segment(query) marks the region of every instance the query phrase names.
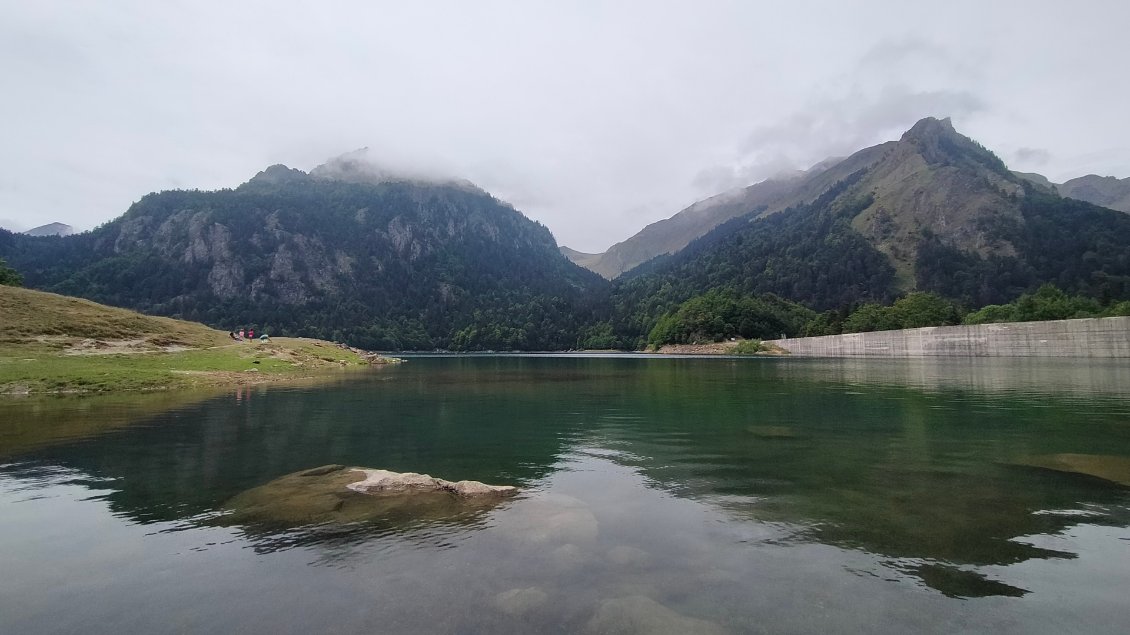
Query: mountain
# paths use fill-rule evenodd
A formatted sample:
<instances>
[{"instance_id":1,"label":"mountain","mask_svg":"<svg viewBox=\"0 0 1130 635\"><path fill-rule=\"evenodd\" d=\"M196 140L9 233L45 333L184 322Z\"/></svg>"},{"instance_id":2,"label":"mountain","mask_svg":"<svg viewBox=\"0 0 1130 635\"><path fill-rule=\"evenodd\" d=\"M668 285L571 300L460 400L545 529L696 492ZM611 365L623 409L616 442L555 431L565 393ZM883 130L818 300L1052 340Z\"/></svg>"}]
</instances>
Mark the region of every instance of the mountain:
<instances>
[{"instance_id":1,"label":"mountain","mask_svg":"<svg viewBox=\"0 0 1130 635\"><path fill-rule=\"evenodd\" d=\"M1069 180L1062 184L1055 186L1061 195L1077 199L1119 211L1130 213L1130 177L1121 179L1110 176L1103 177L1093 174Z\"/></svg>"},{"instance_id":2,"label":"mountain","mask_svg":"<svg viewBox=\"0 0 1130 635\"><path fill-rule=\"evenodd\" d=\"M1042 174L1013 172L1018 176L1058 193L1062 196L1072 198L1115 210L1130 213L1130 177L1122 179L1110 176L1103 177L1093 174L1069 180L1062 184L1054 184Z\"/></svg>"},{"instance_id":3,"label":"mountain","mask_svg":"<svg viewBox=\"0 0 1130 635\"><path fill-rule=\"evenodd\" d=\"M931 291L973 307L1008 301L1049 281L1069 292L1110 299L1130 296L1130 216L1060 195L1011 171L990 151L955 131L949 119L925 118L896 141L862 150L815 177L804 177L810 190L792 199L802 201L776 213L757 206L721 224L673 254L658 257L620 276L614 285L611 325L621 339L646 334L658 317L689 298L720 289L756 294L770 293L820 310L840 309L870 301L885 302L912 290Z\"/></svg>"},{"instance_id":4,"label":"mountain","mask_svg":"<svg viewBox=\"0 0 1130 635\"><path fill-rule=\"evenodd\" d=\"M563 252L574 262L595 272L608 279L612 279L657 256L673 254L726 221L755 212L763 217L789 208L811 203L833 184L860 169L869 168L885 156L888 166L884 169L889 179L899 179L899 170L914 170L910 165L897 167L906 158L914 159L913 152L907 155L904 144L899 154L889 155L898 142L889 142L859 151L846 159L828 159L806 171L781 175L750 186L723 193L695 203L671 217L651 224L630 238L614 245L602 254L587 254L563 248ZM1130 178L1120 180L1113 177L1084 176L1061 184L1054 184L1041 174L1012 172L1011 177L998 170L991 178L1007 192L1021 179L1062 195L1120 211L1130 212ZM954 135L951 121L926 118L904 136L904 142L917 138L928 146L931 133L936 141L952 137L931 129L948 127ZM884 185L880 190L886 194L878 205L883 208L904 203L890 200L892 188ZM999 203L990 192L990 198L979 202L965 201L973 206L984 205L998 209ZM938 207L936 199L921 210L928 215ZM961 212L963 216L972 213L968 208ZM955 135L972 143L977 144L960 135ZM898 246L892 243L885 248Z\"/></svg>"},{"instance_id":5,"label":"mountain","mask_svg":"<svg viewBox=\"0 0 1130 635\"><path fill-rule=\"evenodd\" d=\"M630 238L614 245L602 254L582 254L577 257L565 253L574 262L595 272L608 279L612 279L655 257L676 252L697 238L729 220L755 211L764 216L794 206L809 203L836 182L877 160L890 144L883 144L857 153L846 159L829 159L806 171L787 174L766 180L750 186L729 191L695 203L671 217L651 224Z\"/></svg>"},{"instance_id":6,"label":"mountain","mask_svg":"<svg viewBox=\"0 0 1130 635\"><path fill-rule=\"evenodd\" d=\"M568 259L579 266L592 270L591 264L600 257L600 254L592 254L578 251L562 245L558 250Z\"/></svg>"},{"instance_id":7,"label":"mountain","mask_svg":"<svg viewBox=\"0 0 1130 635\"><path fill-rule=\"evenodd\" d=\"M151 313L201 321L225 330L249 325L275 333L320 337L378 349L565 349L575 345L576 321L585 319L607 283L563 258L549 230L471 184L452 180L431 180L366 168L359 156L345 155L307 173L280 165L269 167L236 189L213 191L168 191L144 196L122 216L88 233L62 238L35 238L0 231L0 256L25 277L24 285Z\"/></svg>"},{"instance_id":8,"label":"mountain","mask_svg":"<svg viewBox=\"0 0 1130 635\"><path fill-rule=\"evenodd\" d=\"M58 222L54 222L45 225L39 226L22 233L31 236L67 236L73 234L73 226Z\"/></svg>"}]
</instances>

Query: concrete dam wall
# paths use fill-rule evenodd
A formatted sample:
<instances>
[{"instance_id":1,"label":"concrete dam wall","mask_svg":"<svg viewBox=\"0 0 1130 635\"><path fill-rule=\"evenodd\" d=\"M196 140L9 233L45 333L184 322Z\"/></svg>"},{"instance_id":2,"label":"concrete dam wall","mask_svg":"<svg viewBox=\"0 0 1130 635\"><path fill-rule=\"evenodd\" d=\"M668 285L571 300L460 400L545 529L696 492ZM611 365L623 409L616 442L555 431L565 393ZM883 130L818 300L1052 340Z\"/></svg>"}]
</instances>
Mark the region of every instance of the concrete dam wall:
<instances>
[{"instance_id":1,"label":"concrete dam wall","mask_svg":"<svg viewBox=\"0 0 1130 635\"><path fill-rule=\"evenodd\" d=\"M774 340L775 344L797 356L832 357L917 357L936 356L959 357L1067 357L1130 358L1130 316L1052 321L934 327Z\"/></svg>"}]
</instances>

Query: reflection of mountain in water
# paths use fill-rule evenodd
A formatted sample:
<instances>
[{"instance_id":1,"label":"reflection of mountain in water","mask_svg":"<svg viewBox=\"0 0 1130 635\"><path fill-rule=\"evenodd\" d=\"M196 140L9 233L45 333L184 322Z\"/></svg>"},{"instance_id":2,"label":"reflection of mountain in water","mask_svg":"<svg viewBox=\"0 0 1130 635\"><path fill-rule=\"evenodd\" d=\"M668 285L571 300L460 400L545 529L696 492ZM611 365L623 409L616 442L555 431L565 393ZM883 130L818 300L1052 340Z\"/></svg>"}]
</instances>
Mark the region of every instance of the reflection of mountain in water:
<instances>
[{"instance_id":1,"label":"reflection of mountain in water","mask_svg":"<svg viewBox=\"0 0 1130 635\"><path fill-rule=\"evenodd\" d=\"M60 465L113 483L116 491L106 498L113 511L143 523L178 519L211 512L236 493L264 483L280 475L321 464L336 463L376 466L399 471L426 471L455 478L502 483L520 483L540 478L554 461L562 442L555 431L526 435L515 420L544 421L548 406L532 399L525 402L499 394L475 399L476 419L470 424L460 416L466 396L447 397L444 389L425 385L382 390L383 381L314 391L260 389L236 403L233 395L211 400L166 416L156 415L93 441L43 448L17 457L24 466ZM10 465L9 469L17 477L24 468ZM523 442L510 442L516 432Z\"/></svg>"},{"instance_id":2,"label":"reflection of mountain in water","mask_svg":"<svg viewBox=\"0 0 1130 635\"><path fill-rule=\"evenodd\" d=\"M908 364L838 363L806 365L788 361L771 381L713 389L714 401L697 411L684 393L673 393L662 379L638 386L633 398L602 418L596 443L626 449L630 458L620 460L641 470L653 483L678 495L711 501L739 517L794 526L793 541L827 543L869 552L890 559L891 566L922 579L924 583L952 596L1015 595L1024 591L986 578L968 567L1013 564L1036 558L1073 558L1074 554L1040 548L1023 542L1026 535L1058 533L1079 523L1130 525L1127 491L1114 484L1077 475L1039 471L1009 464L1019 456L1061 453L1063 447L1090 454L1130 454L1123 416L1125 405L1111 400L1107 416L1094 414L1098 400L1055 399L1031 387L1051 384L1057 366L1004 379L1011 364L997 364L968 375L962 366L921 364L931 370L896 383ZM1064 364L1060 388L1088 393L1090 371ZM1045 510L1073 510L1086 503L1086 514L1047 514ZM930 376L925 392L917 388L923 376ZM701 383L717 382L717 377L703 377Z\"/></svg>"},{"instance_id":3,"label":"reflection of mountain in water","mask_svg":"<svg viewBox=\"0 0 1130 635\"><path fill-rule=\"evenodd\" d=\"M37 449L16 457L22 464L4 469L15 477L56 466L80 472L115 490L105 497L113 512L139 523L211 516L231 496L287 473L326 463L362 465L494 483L523 484L546 480L578 446L610 451L607 459L639 471L651 487L724 510L730 518L790 528L782 544L825 543L872 554L950 596L1013 595L1024 591L984 577L977 568L1073 555L1027 544L1025 536L1058 533L1083 521L1075 512L1086 507L1085 523L1130 525L1127 490L1092 479L1007 465L1018 457L1074 453L1130 456L1125 394L1103 387L1089 391L1086 371L1068 364L1016 374L1001 366L926 364L768 360L460 358L413 361L391 372L327 390L258 390L240 401L227 397L185 407L174 416L157 415L89 441ZM355 523L282 528L245 524L242 531L264 552L317 543L329 558L377 535L442 547L455 531L484 527L491 515L472 511L425 518L392 512ZM990 389L1012 380L983 382L976 377L1009 377L1022 377L1017 388Z\"/></svg>"}]
</instances>

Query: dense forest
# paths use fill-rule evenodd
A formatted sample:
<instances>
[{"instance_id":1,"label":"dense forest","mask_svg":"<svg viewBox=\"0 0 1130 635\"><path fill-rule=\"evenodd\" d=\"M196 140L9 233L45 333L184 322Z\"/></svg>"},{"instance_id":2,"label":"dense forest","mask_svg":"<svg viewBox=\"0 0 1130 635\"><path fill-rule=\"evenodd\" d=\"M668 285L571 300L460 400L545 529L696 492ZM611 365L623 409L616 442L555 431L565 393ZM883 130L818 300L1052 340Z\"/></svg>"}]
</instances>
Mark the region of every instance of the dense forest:
<instances>
[{"instance_id":1,"label":"dense forest","mask_svg":"<svg viewBox=\"0 0 1130 635\"><path fill-rule=\"evenodd\" d=\"M991 239L1007 241L1016 247L1016 255L983 257L973 252L964 252L945 245L936 237L928 234L923 236L916 263L917 287L954 299L969 307L1005 302L1048 282L1070 293L1077 293L1093 297L1105 303L1130 297L1130 216L1073 199L1063 198L1026 183L1024 196L1019 198L1022 222L1003 218L978 229Z\"/></svg>"},{"instance_id":2,"label":"dense forest","mask_svg":"<svg viewBox=\"0 0 1130 635\"><path fill-rule=\"evenodd\" d=\"M0 285L13 286L21 286L23 282L22 275L15 270L8 266L6 262L0 257Z\"/></svg>"},{"instance_id":3,"label":"dense forest","mask_svg":"<svg viewBox=\"0 0 1130 635\"><path fill-rule=\"evenodd\" d=\"M712 291L688 300L659 318L647 337L647 346L655 348L668 344L706 343L738 338L755 339L775 339L782 335L815 336L939 326L1122 316L1130 316L1130 301L1105 303L1086 295L1070 295L1052 284L1045 284L1032 293L1025 293L1008 304L986 306L971 312L959 303L929 292L912 292L889 304L865 303L852 310L831 310L818 314L803 306L771 295L745 296L731 292Z\"/></svg>"}]
</instances>

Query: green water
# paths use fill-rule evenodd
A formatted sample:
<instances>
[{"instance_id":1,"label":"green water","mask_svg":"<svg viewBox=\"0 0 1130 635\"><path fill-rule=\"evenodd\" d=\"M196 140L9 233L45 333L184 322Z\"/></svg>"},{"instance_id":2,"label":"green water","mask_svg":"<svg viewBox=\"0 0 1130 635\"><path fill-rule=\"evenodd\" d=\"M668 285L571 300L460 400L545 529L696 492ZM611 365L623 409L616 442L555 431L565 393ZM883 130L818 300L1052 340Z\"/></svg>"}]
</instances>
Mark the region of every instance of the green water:
<instances>
[{"instance_id":1,"label":"green water","mask_svg":"<svg viewBox=\"0 0 1130 635\"><path fill-rule=\"evenodd\" d=\"M0 400L0 633L232 632L249 633L1047 632L1123 633L1130 630L1130 488L1092 475L1020 466L1025 457L1067 454L1130 458L1130 363L1042 360L878 361L547 356L420 358L318 388L254 388L142 407L144 398ZM387 516L343 525L236 524L227 519L225 500L285 474L331 462L521 486L521 495L496 507L436 517Z\"/></svg>"}]
</instances>

